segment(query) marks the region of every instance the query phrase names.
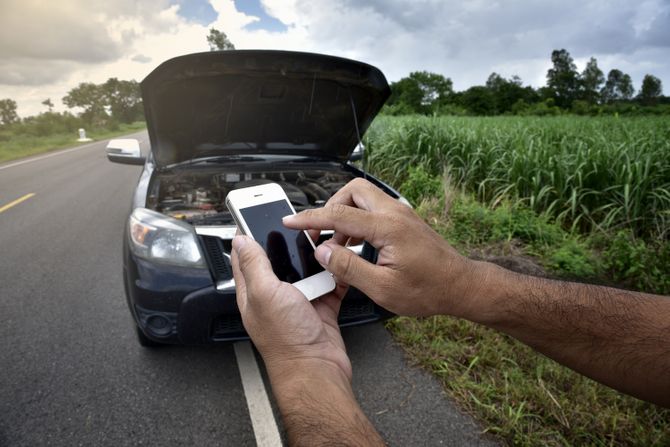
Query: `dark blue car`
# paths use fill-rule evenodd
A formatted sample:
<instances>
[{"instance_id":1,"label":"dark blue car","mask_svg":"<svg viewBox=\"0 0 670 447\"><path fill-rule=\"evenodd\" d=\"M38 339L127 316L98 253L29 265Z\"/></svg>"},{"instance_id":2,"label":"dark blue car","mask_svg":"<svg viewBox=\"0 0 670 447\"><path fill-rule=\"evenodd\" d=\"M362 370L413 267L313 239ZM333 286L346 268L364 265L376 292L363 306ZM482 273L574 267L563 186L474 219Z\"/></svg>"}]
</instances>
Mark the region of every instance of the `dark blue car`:
<instances>
[{"instance_id":1,"label":"dark blue car","mask_svg":"<svg viewBox=\"0 0 670 447\"><path fill-rule=\"evenodd\" d=\"M272 182L281 184L297 211L322 206L335 192L352 179L365 176L389 194L402 200L397 192L352 164L352 160L362 158L360 139L391 92L381 71L365 63L324 55L279 51L238 50L194 54L167 60L141 81L141 87L151 150L146 158L141 156L138 140L127 139L111 140L106 153L112 162L143 165L123 239L125 288L128 305L136 323L139 342L146 347L161 344L201 344L247 338L235 300L235 287L229 255L236 228L224 204L225 195L232 189ZM380 320L391 315L357 290L351 288L343 302L339 317L340 325L354 325ZM350 248L374 263L376 250L366 243Z\"/></svg>"}]
</instances>

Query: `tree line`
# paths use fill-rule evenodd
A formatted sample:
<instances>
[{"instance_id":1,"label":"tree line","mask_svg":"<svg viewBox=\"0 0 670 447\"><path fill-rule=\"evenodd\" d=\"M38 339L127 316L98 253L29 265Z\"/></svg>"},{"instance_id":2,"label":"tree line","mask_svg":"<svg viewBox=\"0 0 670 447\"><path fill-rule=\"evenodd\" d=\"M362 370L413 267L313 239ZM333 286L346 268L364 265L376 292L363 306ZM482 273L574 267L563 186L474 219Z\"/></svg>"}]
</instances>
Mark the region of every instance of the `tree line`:
<instances>
[{"instance_id":1,"label":"tree line","mask_svg":"<svg viewBox=\"0 0 670 447\"><path fill-rule=\"evenodd\" d=\"M11 128L13 132L40 136L66 132L72 132L81 127L117 129L120 123L130 123L144 119L144 114L139 83L133 80L120 80L116 78L110 78L103 83L99 84L84 82L73 88L62 99L63 104L72 109L78 108L82 111L76 115L69 111L63 112L54 112L51 97L41 102L48 110L35 116L31 116L21 119L17 112L17 103L10 98L0 99L0 127L7 129Z\"/></svg>"},{"instance_id":2,"label":"tree line","mask_svg":"<svg viewBox=\"0 0 670 447\"><path fill-rule=\"evenodd\" d=\"M391 83L391 96L384 109L385 113L400 115L405 114L471 114L475 115L526 114L544 115L570 112L579 114L622 113L670 113L670 98L662 96L662 80L650 74L645 75L637 96L630 76L618 69L611 69L606 77L593 56L580 74L568 51L561 49L551 52L552 67L547 71L547 84L537 89L524 85L518 75L507 79L495 72L490 75L484 85L474 86L460 92L454 91L452 80L440 74L423 71L414 72L396 82Z\"/></svg>"},{"instance_id":3,"label":"tree line","mask_svg":"<svg viewBox=\"0 0 670 447\"><path fill-rule=\"evenodd\" d=\"M579 114L622 113L639 113L642 108L651 113L670 113L670 98L662 95L662 84L660 79L650 74L645 75L637 96L630 76L618 69L611 69L606 77L593 56L580 74L568 50L553 50L551 57L552 67L547 71L547 84L537 89L524 85L518 75L507 79L495 72L490 75L484 85L474 86L460 92L454 91L452 80L440 74L423 71L414 72L396 82L391 83L391 96L383 111L390 114L472 114L476 115L523 114L543 115L570 112ZM41 102L49 109L38 115L20 119L17 113L17 103L10 98L0 99L0 126L26 124L24 131L41 135L61 131L70 131L82 126L115 128L119 123L130 123L144 118L138 81L110 78L101 84L84 82L69 91L61 100L69 109L78 108L82 110L77 117L70 112L56 113L50 97ZM212 28L207 38L211 50L234 50L234 46L223 32Z\"/></svg>"}]
</instances>

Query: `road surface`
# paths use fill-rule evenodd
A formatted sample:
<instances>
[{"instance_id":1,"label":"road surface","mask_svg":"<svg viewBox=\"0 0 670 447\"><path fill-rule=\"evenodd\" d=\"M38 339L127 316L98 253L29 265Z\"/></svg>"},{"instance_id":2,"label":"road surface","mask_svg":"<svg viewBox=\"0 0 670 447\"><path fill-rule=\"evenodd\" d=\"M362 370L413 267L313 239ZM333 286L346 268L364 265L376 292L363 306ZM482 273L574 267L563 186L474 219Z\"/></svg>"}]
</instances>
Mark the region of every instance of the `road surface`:
<instances>
[{"instance_id":1,"label":"road surface","mask_svg":"<svg viewBox=\"0 0 670 447\"><path fill-rule=\"evenodd\" d=\"M202 347L171 347L152 350L138 346L123 293L121 239L131 201L131 194L142 168L110 163L105 159L105 141L0 165L0 446L105 446L148 445L167 446L254 445L258 442L248 408L249 391L239 374L248 374L249 368L239 368L233 344ZM444 395L439 384L425 372L410 366L383 326L378 324L345 330L344 335L354 368L354 388L361 406L390 445L493 445L470 418L462 414ZM146 152L149 143L146 131L135 134ZM272 405L280 436L285 435Z\"/></svg>"}]
</instances>

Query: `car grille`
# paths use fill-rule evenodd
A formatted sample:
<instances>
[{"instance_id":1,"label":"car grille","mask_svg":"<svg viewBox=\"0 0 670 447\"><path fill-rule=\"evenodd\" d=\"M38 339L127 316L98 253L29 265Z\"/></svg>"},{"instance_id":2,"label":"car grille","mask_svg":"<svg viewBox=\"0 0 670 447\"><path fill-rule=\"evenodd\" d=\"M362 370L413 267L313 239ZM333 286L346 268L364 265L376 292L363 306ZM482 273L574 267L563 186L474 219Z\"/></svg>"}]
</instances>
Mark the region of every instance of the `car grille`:
<instances>
[{"instance_id":1,"label":"car grille","mask_svg":"<svg viewBox=\"0 0 670 447\"><path fill-rule=\"evenodd\" d=\"M242 337L246 336L246 333L242 323L241 316L239 315L223 315L213 319L211 330L211 338L212 340Z\"/></svg>"},{"instance_id":2,"label":"car grille","mask_svg":"<svg viewBox=\"0 0 670 447\"><path fill-rule=\"evenodd\" d=\"M350 300L345 299L342 303L338 319L340 325L346 326L379 319L380 315L375 310L374 304L369 300L362 300L358 299ZM212 321L210 336L212 340L228 340L247 336L240 315L220 315Z\"/></svg>"},{"instance_id":3,"label":"car grille","mask_svg":"<svg viewBox=\"0 0 670 447\"><path fill-rule=\"evenodd\" d=\"M213 277L216 282L229 280L233 278L232 267L230 263L230 257L226 254L230 252L231 247L226 247L226 242L230 245L230 241L226 241L218 237L212 236L199 236L200 239L205 250L205 255Z\"/></svg>"},{"instance_id":4,"label":"car grille","mask_svg":"<svg viewBox=\"0 0 670 447\"><path fill-rule=\"evenodd\" d=\"M358 299L354 300L349 300L345 299L342 302L338 318L338 322L341 324L349 322L353 320L360 320L370 318L377 318L378 316L375 311L374 304L369 300L362 300Z\"/></svg>"}]
</instances>

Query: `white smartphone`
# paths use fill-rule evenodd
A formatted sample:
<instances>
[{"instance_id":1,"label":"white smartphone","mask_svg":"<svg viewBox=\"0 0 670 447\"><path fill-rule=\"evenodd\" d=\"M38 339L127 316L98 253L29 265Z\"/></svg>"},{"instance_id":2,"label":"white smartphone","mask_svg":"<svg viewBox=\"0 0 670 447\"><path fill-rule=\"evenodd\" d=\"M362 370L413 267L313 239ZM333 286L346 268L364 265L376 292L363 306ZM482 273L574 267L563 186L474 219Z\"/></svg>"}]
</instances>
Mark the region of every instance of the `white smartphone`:
<instances>
[{"instance_id":1,"label":"white smartphone","mask_svg":"<svg viewBox=\"0 0 670 447\"><path fill-rule=\"evenodd\" d=\"M286 228L282 222L282 217L296 213L284 191L276 182L233 190L228 193L225 202L239 230L259 243L266 251L274 272L280 280L291 283L311 301L333 290L336 286L333 276L320 265L314 256L315 246L307 232Z\"/></svg>"}]
</instances>

